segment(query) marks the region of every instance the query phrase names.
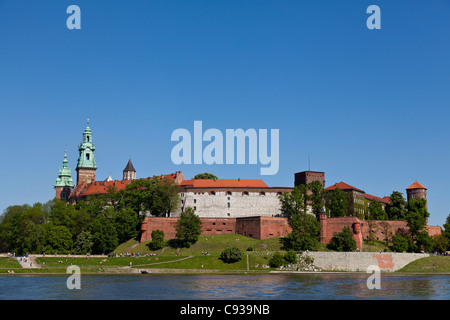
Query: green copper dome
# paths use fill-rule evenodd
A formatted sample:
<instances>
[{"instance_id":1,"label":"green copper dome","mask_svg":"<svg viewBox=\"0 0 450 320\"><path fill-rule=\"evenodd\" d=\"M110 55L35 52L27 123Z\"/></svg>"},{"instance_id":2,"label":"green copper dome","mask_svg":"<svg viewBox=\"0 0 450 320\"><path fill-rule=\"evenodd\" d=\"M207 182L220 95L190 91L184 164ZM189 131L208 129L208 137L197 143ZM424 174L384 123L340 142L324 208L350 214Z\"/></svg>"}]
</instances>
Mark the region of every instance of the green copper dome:
<instances>
[{"instance_id":1,"label":"green copper dome","mask_svg":"<svg viewBox=\"0 0 450 320\"><path fill-rule=\"evenodd\" d=\"M73 181L71 177L71 172L68 166L67 153L66 151L65 153L62 167L59 171L57 180L56 181L55 187L73 187Z\"/></svg>"},{"instance_id":2,"label":"green copper dome","mask_svg":"<svg viewBox=\"0 0 450 320\"><path fill-rule=\"evenodd\" d=\"M97 168L94 154L95 148L92 138L92 132L89 126L89 120L88 125L83 133L83 140L79 147L79 156L77 166L77 168Z\"/></svg>"}]
</instances>

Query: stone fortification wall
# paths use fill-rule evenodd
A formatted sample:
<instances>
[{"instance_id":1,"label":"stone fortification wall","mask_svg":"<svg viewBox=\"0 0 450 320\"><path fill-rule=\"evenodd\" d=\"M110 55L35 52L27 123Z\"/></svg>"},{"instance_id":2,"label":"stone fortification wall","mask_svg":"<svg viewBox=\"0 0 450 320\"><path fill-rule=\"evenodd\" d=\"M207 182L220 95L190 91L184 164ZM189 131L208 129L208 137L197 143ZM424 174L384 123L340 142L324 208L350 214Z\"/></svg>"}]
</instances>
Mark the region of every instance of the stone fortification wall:
<instances>
[{"instance_id":1,"label":"stone fortification wall","mask_svg":"<svg viewBox=\"0 0 450 320\"><path fill-rule=\"evenodd\" d=\"M304 254L314 259L314 267L319 270L326 271L343 271L366 272L368 267L372 265L378 266L382 272L391 272L399 270L411 262L418 259L430 256L429 254L421 253L387 253L365 252L305 252Z\"/></svg>"},{"instance_id":2,"label":"stone fortification wall","mask_svg":"<svg viewBox=\"0 0 450 320\"><path fill-rule=\"evenodd\" d=\"M272 217L280 214L280 202L278 197L281 191L274 192L262 189L253 191L245 190L224 191L214 190L210 190L191 192L184 192L180 193L182 201L182 208L191 207L195 208L197 216L209 218L225 217L231 218L261 216ZM177 211L173 213L172 217L179 217L181 212L181 207Z\"/></svg>"}]
</instances>

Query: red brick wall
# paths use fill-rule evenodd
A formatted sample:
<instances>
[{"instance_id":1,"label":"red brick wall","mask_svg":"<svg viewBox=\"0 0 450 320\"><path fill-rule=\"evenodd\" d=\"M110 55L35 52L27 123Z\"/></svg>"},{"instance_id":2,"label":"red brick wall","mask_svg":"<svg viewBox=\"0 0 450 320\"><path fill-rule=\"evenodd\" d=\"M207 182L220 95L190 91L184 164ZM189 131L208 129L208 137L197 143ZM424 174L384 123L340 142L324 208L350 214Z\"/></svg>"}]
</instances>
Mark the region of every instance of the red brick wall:
<instances>
[{"instance_id":1,"label":"red brick wall","mask_svg":"<svg viewBox=\"0 0 450 320\"><path fill-rule=\"evenodd\" d=\"M260 217L237 218L201 218L202 224L202 235L234 234L235 233L258 239L263 239L273 237L285 236L291 231L286 218L264 217ZM155 230L163 230L166 239L173 239L177 236L175 228L178 218L154 217L146 217L141 226L141 242L151 240L151 233Z\"/></svg>"}]
</instances>

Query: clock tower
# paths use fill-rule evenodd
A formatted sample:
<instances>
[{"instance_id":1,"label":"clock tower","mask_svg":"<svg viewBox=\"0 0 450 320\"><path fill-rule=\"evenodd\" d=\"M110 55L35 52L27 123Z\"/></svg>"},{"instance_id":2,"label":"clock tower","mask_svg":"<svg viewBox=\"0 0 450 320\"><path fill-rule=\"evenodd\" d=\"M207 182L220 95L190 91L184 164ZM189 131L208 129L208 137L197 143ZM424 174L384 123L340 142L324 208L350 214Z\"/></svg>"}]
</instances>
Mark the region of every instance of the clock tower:
<instances>
[{"instance_id":1,"label":"clock tower","mask_svg":"<svg viewBox=\"0 0 450 320\"><path fill-rule=\"evenodd\" d=\"M76 169L77 175L77 185L85 181L90 183L95 181L95 173L97 169L95 155L94 156L95 147L93 141L92 132L89 126L89 118L87 121L87 126L83 133L83 140L78 149L79 151L79 156L77 165Z\"/></svg>"}]
</instances>

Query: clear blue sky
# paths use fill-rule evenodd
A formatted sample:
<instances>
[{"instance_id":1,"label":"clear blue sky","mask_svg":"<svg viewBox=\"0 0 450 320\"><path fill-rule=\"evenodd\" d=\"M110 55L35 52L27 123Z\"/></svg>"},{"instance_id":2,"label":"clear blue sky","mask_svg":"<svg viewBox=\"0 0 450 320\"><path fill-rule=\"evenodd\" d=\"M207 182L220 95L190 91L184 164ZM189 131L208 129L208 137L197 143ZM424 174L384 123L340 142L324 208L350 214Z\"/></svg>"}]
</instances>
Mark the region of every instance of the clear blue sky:
<instances>
[{"instance_id":1,"label":"clear blue sky","mask_svg":"<svg viewBox=\"0 0 450 320\"><path fill-rule=\"evenodd\" d=\"M308 169L308 156L311 156L311 170L326 171L326 185L343 181L376 196L390 195L393 190L402 191L416 180L428 188L430 225L442 225L450 211L449 129L450 113L450 6L449 0L415 1L348 0L344 1L222 1L124 1L24 1L0 0L0 144L1 156L0 213L9 205L49 201L54 195L53 187L67 144L69 163L74 179L78 147L88 117L97 149L97 180L105 180L110 173L116 180L120 178L130 155L139 178L181 170L187 179L200 172L212 172L221 178L240 178L262 179L270 186L293 186L294 173ZM175 143L170 141L171 132L179 127L193 131L193 120L202 120L204 129L280 129L280 170L275 176L259 176L260 165L173 165L169 154ZM376 3L381 9L381 30L368 30L366 7ZM75 4L81 8L81 30L67 30L67 6Z\"/></svg>"}]
</instances>

